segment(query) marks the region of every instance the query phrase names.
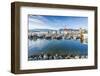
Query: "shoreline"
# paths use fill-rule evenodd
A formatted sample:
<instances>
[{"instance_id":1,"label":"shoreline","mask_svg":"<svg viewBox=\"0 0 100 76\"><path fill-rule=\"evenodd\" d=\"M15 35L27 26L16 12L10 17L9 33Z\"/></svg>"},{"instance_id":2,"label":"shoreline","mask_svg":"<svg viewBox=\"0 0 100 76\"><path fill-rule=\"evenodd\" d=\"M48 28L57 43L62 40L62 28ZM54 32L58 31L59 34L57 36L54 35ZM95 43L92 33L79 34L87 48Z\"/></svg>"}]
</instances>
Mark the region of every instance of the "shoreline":
<instances>
[{"instance_id":1,"label":"shoreline","mask_svg":"<svg viewBox=\"0 0 100 76\"><path fill-rule=\"evenodd\" d=\"M32 61L45 60L55 60L68 59L85 59L89 57L86 55L71 55L73 54L69 55L65 54L67 55L59 55L57 54L53 55L45 54L41 54L39 55L32 55L28 57L28 61Z\"/></svg>"}]
</instances>

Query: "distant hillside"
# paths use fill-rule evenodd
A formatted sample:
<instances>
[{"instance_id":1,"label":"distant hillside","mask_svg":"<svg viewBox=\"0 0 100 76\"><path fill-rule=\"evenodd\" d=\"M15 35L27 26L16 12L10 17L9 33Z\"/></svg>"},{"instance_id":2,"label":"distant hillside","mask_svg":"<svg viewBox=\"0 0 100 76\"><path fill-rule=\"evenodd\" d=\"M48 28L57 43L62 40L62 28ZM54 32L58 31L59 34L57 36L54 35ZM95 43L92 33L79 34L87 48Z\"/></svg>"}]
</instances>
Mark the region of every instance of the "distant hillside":
<instances>
[{"instance_id":1,"label":"distant hillside","mask_svg":"<svg viewBox=\"0 0 100 76\"><path fill-rule=\"evenodd\" d=\"M80 29L66 29L69 31L78 31ZM59 29L60 31L64 31L64 29Z\"/></svg>"},{"instance_id":2,"label":"distant hillside","mask_svg":"<svg viewBox=\"0 0 100 76\"><path fill-rule=\"evenodd\" d=\"M56 31L58 30L48 29L32 29L27 31L32 32L45 32L52 31ZM67 29L67 31L79 31L79 29ZM59 29L59 31L64 31L64 29ZM83 28L84 32L88 32L86 31L88 30L84 29Z\"/></svg>"},{"instance_id":3,"label":"distant hillside","mask_svg":"<svg viewBox=\"0 0 100 76\"><path fill-rule=\"evenodd\" d=\"M57 30L47 29L32 29L28 31L31 32L39 32L41 31L46 32L51 31L55 31Z\"/></svg>"}]
</instances>

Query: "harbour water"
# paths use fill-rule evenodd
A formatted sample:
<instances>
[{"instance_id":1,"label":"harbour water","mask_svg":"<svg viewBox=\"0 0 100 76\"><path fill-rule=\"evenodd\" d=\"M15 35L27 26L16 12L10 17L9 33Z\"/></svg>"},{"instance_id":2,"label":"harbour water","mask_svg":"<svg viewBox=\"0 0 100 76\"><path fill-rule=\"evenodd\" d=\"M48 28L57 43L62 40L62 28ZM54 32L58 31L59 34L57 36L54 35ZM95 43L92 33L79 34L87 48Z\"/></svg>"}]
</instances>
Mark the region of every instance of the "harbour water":
<instances>
[{"instance_id":1,"label":"harbour water","mask_svg":"<svg viewBox=\"0 0 100 76\"><path fill-rule=\"evenodd\" d=\"M45 39L41 39L33 40L29 39L28 42L28 57L32 56L33 55L41 55L42 53L47 54L54 55L58 54L59 55L64 55L64 54L68 55L83 56L87 56L88 54L88 45L86 44L81 43L80 40L74 40L60 39L62 40L53 39L49 40Z\"/></svg>"}]
</instances>

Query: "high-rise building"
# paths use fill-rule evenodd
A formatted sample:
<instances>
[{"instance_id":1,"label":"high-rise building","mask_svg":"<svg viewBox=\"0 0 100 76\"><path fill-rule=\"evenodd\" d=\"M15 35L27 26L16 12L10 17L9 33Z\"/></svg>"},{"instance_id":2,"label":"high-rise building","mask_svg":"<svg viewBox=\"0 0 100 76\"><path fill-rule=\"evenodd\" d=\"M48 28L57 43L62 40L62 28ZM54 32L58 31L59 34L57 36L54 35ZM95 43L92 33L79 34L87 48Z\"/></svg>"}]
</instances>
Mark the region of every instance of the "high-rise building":
<instances>
[{"instance_id":1,"label":"high-rise building","mask_svg":"<svg viewBox=\"0 0 100 76\"><path fill-rule=\"evenodd\" d=\"M67 31L66 25L64 28L64 34L65 34L69 33Z\"/></svg>"}]
</instances>

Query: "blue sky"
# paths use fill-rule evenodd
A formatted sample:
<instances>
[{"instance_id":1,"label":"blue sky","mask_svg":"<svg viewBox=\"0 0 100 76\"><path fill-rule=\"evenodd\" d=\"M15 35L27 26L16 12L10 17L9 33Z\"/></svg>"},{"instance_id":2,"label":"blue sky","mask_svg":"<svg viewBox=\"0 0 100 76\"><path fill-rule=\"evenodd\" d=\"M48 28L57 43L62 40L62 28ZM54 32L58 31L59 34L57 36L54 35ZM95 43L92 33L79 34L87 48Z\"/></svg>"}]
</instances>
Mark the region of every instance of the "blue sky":
<instances>
[{"instance_id":1,"label":"blue sky","mask_svg":"<svg viewBox=\"0 0 100 76\"><path fill-rule=\"evenodd\" d=\"M69 29L76 29L83 28L87 29L88 27L88 17L81 17L75 16L77 17L73 16L51 16L47 15L49 16L39 15L29 15L28 18L29 23L28 21L29 25L29 29L56 29L56 30L65 28L65 27Z\"/></svg>"}]
</instances>

